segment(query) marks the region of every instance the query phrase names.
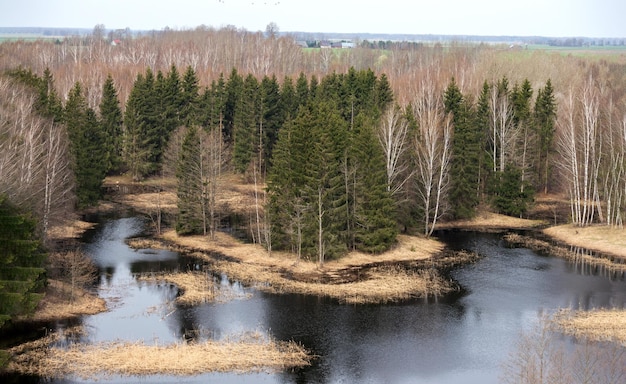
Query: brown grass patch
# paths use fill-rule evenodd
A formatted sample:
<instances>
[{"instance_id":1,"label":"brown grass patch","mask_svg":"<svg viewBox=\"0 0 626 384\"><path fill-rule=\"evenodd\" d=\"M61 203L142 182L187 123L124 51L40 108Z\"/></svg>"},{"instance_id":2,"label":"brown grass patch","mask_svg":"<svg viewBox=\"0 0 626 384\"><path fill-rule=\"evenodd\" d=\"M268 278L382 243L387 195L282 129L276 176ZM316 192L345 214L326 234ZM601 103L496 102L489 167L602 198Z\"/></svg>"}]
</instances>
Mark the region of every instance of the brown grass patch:
<instances>
[{"instance_id":1,"label":"brown grass patch","mask_svg":"<svg viewBox=\"0 0 626 384\"><path fill-rule=\"evenodd\" d=\"M49 347L59 336L50 336L33 343L22 345L9 350L13 358L6 371L52 378L59 378L72 375L85 379L96 379L106 375L140 376L162 374L184 376L197 375L210 372L277 372L285 369L310 365L311 356L302 346L294 342L285 342L273 340L256 333L249 333L222 341L208 341L196 343L165 345L147 345L141 342L116 342L93 344L74 344L67 348Z\"/></svg>"},{"instance_id":2,"label":"brown grass patch","mask_svg":"<svg viewBox=\"0 0 626 384\"><path fill-rule=\"evenodd\" d=\"M579 227L569 224L554 227L546 228L543 232L547 235L557 240L567 244L617 256L626 259L626 229L614 228L601 225L593 226Z\"/></svg>"},{"instance_id":3,"label":"brown grass patch","mask_svg":"<svg viewBox=\"0 0 626 384\"><path fill-rule=\"evenodd\" d=\"M211 274L204 272L189 272L185 273L180 273L170 274L166 273L147 276L141 276L140 280L146 281L165 282L175 284L183 293L176 298L176 302L181 305L187 306L196 305L209 302L224 302L232 300L236 298L242 298L242 296L237 294L225 287L216 285ZM243 296L244 299L249 296Z\"/></svg>"},{"instance_id":4,"label":"brown grass patch","mask_svg":"<svg viewBox=\"0 0 626 384\"><path fill-rule=\"evenodd\" d=\"M354 252L341 259L327 262L321 267L316 263L297 260L296 255L285 252L273 252L271 255L259 245L242 243L226 234L218 233L215 242L203 236L180 237L171 229L162 235L163 239L180 247L179 251L194 252L194 256L200 257L212 263L212 268L232 278L257 287L262 290L275 293L296 293L330 297L346 303L378 303L391 302L413 298L444 294L453 289L452 285L438 274L429 264L432 257L442 251L443 244L435 240L400 235L398 244L394 249L379 255L372 255ZM227 256L229 260L217 259L209 254L214 252ZM421 263L421 268L412 268L410 264Z\"/></svg>"},{"instance_id":5,"label":"brown grass patch","mask_svg":"<svg viewBox=\"0 0 626 384\"><path fill-rule=\"evenodd\" d=\"M603 255L597 256L580 249L569 249L563 246L555 245L550 242L532 237L512 233L504 236L504 240L511 245L524 247L540 253L547 254L563 258L575 263L585 264L602 267L611 272L615 271L620 272L626 271L626 266L621 257L614 258L610 256L606 257Z\"/></svg>"},{"instance_id":6,"label":"brown grass patch","mask_svg":"<svg viewBox=\"0 0 626 384\"><path fill-rule=\"evenodd\" d=\"M49 321L65 319L77 317L84 315L90 315L100 313L107 310L106 304L104 300L91 294L86 291L76 287L74 289L74 298L72 302L70 299L72 289L69 285L56 280L49 279L45 295L39 304L34 314L27 318L19 319L23 321Z\"/></svg>"},{"instance_id":7,"label":"brown grass patch","mask_svg":"<svg viewBox=\"0 0 626 384\"><path fill-rule=\"evenodd\" d=\"M90 223L76 219L58 225L53 227L48 230L47 236L51 239L76 239L80 237L86 231L94 227L96 223Z\"/></svg>"},{"instance_id":8,"label":"brown grass patch","mask_svg":"<svg viewBox=\"0 0 626 384\"><path fill-rule=\"evenodd\" d=\"M518 218L486 211L482 211L475 217L468 220L461 220L453 221L437 224L436 229L460 229L483 230L518 229L525 229L543 226L547 224L545 220L534 220Z\"/></svg>"},{"instance_id":9,"label":"brown grass patch","mask_svg":"<svg viewBox=\"0 0 626 384\"><path fill-rule=\"evenodd\" d=\"M605 310L583 311L576 311L564 310L555 315L554 320L557 325L566 333L578 337L586 338L595 341L609 341L619 343L626 346L626 310Z\"/></svg>"}]
</instances>

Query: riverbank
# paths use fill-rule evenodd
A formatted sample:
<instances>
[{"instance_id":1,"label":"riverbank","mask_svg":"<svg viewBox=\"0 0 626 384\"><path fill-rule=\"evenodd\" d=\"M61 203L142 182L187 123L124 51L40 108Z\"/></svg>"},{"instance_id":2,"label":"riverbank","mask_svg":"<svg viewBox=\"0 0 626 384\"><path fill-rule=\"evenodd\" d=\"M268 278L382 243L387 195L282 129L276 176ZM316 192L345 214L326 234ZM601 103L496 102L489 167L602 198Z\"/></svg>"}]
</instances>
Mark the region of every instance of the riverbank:
<instances>
[{"instance_id":1,"label":"riverbank","mask_svg":"<svg viewBox=\"0 0 626 384\"><path fill-rule=\"evenodd\" d=\"M565 333L577 337L581 337L589 339L593 341L607 341L617 343L626 347L626 311L622 310L605 310L577 311L565 310L556 314L553 320Z\"/></svg>"},{"instance_id":2,"label":"riverbank","mask_svg":"<svg viewBox=\"0 0 626 384\"><path fill-rule=\"evenodd\" d=\"M221 273L266 292L277 293L294 293L329 297L343 303L358 304L395 302L410 299L442 295L458 288L437 271L476 260L477 254L443 252L443 244L436 240L400 235L396 246L390 251L377 255L352 252L340 259L328 261L322 265L297 259L296 255L286 252L273 252L269 254L261 245L244 243L224 233L218 233L214 240L201 236L178 236L174 230L168 230L155 240L148 242L144 239L128 242L133 247L163 247L190 255L210 263L213 271Z\"/></svg>"},{"instance_id":3,"label":"riverbank","mask_svg":"<svg viewBox=\"0 0 626 384\"><path fill-rule=\"evenodd\" d=\"M189 376L213 372L234 372L239 373L262 372L275 372L310 365L312 357L304 347L294 342L284 342L275 340L256 333L249 333L232 337L228 340L173 344L169 345L149 345L139 342L123 342L117 341L94 344L73 343L68 347L54 347L53 344L61 339L63 335L54 333L41 339L9 349L12 359L6 371L29 375L34 375L50 378L61 378L72 376L85 380L98 380L111 375L128 376L162 375ZM80 328L65 331L78 336L85 331Z\"/></svg>"}]
</instances>

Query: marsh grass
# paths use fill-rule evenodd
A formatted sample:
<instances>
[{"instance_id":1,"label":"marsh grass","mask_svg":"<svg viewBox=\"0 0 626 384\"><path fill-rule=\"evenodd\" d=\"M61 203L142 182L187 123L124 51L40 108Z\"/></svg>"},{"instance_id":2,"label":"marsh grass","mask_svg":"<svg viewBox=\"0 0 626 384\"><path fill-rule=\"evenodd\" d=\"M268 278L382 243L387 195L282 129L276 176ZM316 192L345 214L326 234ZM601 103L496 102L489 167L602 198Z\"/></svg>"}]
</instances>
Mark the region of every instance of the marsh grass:
<instances>
[{"instance_id":1,"label":"marsh grass","mask_svg":"<svg viewBox=\"0 0 626 384\"><path fill-rule=\"evenodd\" d=\"M622 228L614 228L602 225L579 227L569 224L543 229L545 234L559 241L576 246L621 257L626 262L626 229Z\"/></svg>"},{"instance_id":2,"label":"marsh grass","mask_svg":"<svg viewBox=\"0 0 626 384\"><path fill-rule=\"evenodd\" d=\"M90 315L99 313L107 310L106 304L104 300L91 294L84 290L77 287L72 288L70 285L57 280L48 279L48 283L44 297L40 302L34 314L26 318L20 318L20 321L32 321L36 322L43 321L49 321L73 318L85 315ZM71 298L73 293L73 299Z\"/></svg>"},{"instance_id":3,"label":"marsh grass","mask_svg":"<svg viewBox=\"0 0 626 384\"><path fill-rule=\"evenodd\" d=\"M6 369L10 372L54 378L74 376L84 379L101 379L103 375L142 376L159 374L166 375L189 376L212 372L273 372L310 365L312 357L304 347L292 341L288 342L278 341L256 332L231 337L221 341L208 340L203 342L181 343L166 345L147 345L142 342L112 342L93 344L74 343L67 348L56 347L52 345L60 338L56 333L31 343L23 344L8 351L14 357Z\"/></svg>"},{"instance_id":4,"label":"marsh grass","mask_svg":"<svg viewBox=\"0 0 626 384\"><path fill-rule=\"evenodd\" d=\"M522 246L541 253L557 256L578 264L604 268L607 272L613 272L622 273L626 272L626 258L619 255L607 254L594 255L587 250L593 250L594 243L589 239L588 248L570 247L553 244L547 241L514 233L511 233L504 236L504 240L513 246Z\"/></svg>"},{"instance_id":5,"label":"marsh grass","mask_svg":"<svg viewBox=\"0 0 626 384\"><path fill-rule=\"evenodd\" d=\"M626 347L626 310L611 310L575 311L567 310L560 311L554 318L555 323L567 334L573 335L578 338L586 338L596 341L608 341L618 343Z\"/></svg>"},{"instance_id":6,"label":"marsh grass","mask_svg":"<svg viewBox=\"0 0 626 384\"><path fill-rule=\"evenodd\" d=\"M517 229L525 229L534 228L547 225L547 222L543 220L534 220L512 217L482 210L476 217L468 220L460 220L441 223L437 225L436 229L453 229L486 230Z\"/></svg>"},{"instance_id":7,"label":"marsh grass","mask_svg":"<svg viewBox=\"0 0 626 384\"><path fill-rule=\"evenodd\" d=\"M213 275L207 272L163 273L146 275L139 276L139 279L143 281L166 282L176 285L183 294L176 298L176 303L185 306L191 306L211 302L216 302L221 303L236 299L249 298L251 294L245 293L239 293L234 291L228 286L223 286L216 283L213 278Z\"/></svg>"},{"instance_id":8,"label":"marsh grass","mask_svg":"<svg viewBox=\"0 0 626 384\"><path fill-rule=\"evenodd\" d=\"M436 264L430 260L443 249L443 245L435 240L400 235L398 244L394 249L379 255L373 255L354 252L341 259L327 262L321 267L316 263L298 260L294 254L283 252L274 252L270 255L259 245L242 243L225 234L218 234L217 239L212 241L202 236L192 236L180 237L173 231L166 231L163 235L163 239L180 251L192 254L209 262L213 270L261 290L273 293L295 293L329 297L344 303L383 303L444 294L456 288L438 273L435 267L442 266L440 261ZM464 255L453 260L448 258L443 264L468 262ZM227 256L220 257L215 253Z\"/></svg>"}]
</instances>

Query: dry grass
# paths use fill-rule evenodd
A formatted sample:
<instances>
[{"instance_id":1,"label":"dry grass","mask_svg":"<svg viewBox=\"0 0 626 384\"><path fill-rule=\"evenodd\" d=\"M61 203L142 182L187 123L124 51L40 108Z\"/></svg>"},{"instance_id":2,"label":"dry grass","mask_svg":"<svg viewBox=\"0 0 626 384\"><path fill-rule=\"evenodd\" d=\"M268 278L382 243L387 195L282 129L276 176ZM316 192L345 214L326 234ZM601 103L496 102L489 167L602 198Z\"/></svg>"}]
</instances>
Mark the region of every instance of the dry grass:
<instances>
[{"instance_id":1,"label":"dry grass","mask_svg":"<svg viewBox=\"0 0 626 384\"><path fill-rule=\"evenodd\" d=\"M611 257L597 256L580 249L570 249L566 246L555 245L550 242L532 237L520 235L520 234L511 233L504 236L504 240L513 246L519 246L528 248L534 251L559 257L569 260L571 262L583 265L588 265L601 267L610 272L626 272L626 263L622 262L622 257Z\"/></svg>"},{"instance_id":2,"label":"dry grass","mask_svg":"<svg viewBox=\"0 0 626 384\"><path fill-rule=\"evenodd\" d=\"M558 313L554 319L555 323L566 333L578 337L586 338L595 341L609 341L619 343L626 346L626 310L605 310L583 311L573 311L565 310Z\"/></svg>"},{"instance_id":3,"label":"dry grass","mask_svg":"<svg viewBox=\"0 0 626 384\"><path fill-rule=\"evenodd\" d=\"M408 264L418 261L424 264L443 249L443 245L435 240L400 235L398 244L394 249L380 255L372 255L354 252L343 258L325 263L322 267L315 263L297 260L296 255L285 252L274 252L270 255L261 246L253 244L244 244L227 235L220 233L214 242L203 236L180 237L171 229L163 234L163 239L178 246L187 251L212 262L215 270L237 280L253 285L262 290L277 293L298 293L330 297L346 303L377 303L390 302L425 296L442 294L452 289L452 285L430 268L414 270L405 268L399 264ZM209 254L213 252L228 256L228 260L217 260Z\"/></svg>"},{"instance_id":4,"label":"dry grass","mask_svg":"<svg viewBox=\"0 0 626 384\"><path fill-rule=\"evenodd\" d=\"M238 298L246 298L249 296L243 296L234 292L227 287L216 285L211 274L200 272L186 272L188 273L160 274L139 277L141 280L146 281L166 282L174 284L182 291L182 294L176 298L176 302L181 305L188 306L196 305L209 302L226 302Z\"/></svg>"},{"instance_id":5,"label":"dry grass","mask_svg":"<svg viewBox=\"0 0 626 384\"><path fill-rule=\"evenodd\" d=\"M622 229L599 225L597 226L579 227L568 224L545 229L543 233L559 241L572 245L600 252L614 255L626 259L626 230Z\"/></svg>"},{"instance_id":6,"label":"dry grass","mask_svg":"<svg viewBox=\"0 0 626 384\"><path fill-rule=\"evenodd\" d=\"M94 227L96 223L90 223L76 219L75 219L53 227L48 230L47 236L51 239L76 239L80 237L85 231Z\"/></svg>"},{"instance_id":7,"label":"dry grass","mask_svg":"<svg viewBox=\"0 0 626 384\"><path fill-rule=\"evenodd\" d=\"M482 230L517 229L526 229L538 227L546 225L546 222L542 220L532 220L513 217L485 211L481 211L476 217L468 220L461 220L453 221L437 224L436 229L461 229Z\"/></svg>"},{"instance_id":8,"label":"dry grass","mask_svg":"<svg viewBox=\"0 0 626 384\"><path fill-rule=\"evenodd\" d=\"M69 285L56 280L48 279L48 286L44 297L40 302L34 314L27 318L19 319L25 321L52 321L78 317L84 315L91 315L106 311L107 309L105 301L79 288L74 287L74 299L70 300L71 287Z\"/></svg>"},{"instance_id":9,"label":"dry grass","mask_svg":"<svg viewBox=\"0 0 626 384\"><path fill-rule=\"evenodd\" d=\"M140 376L160 374L184 376L197 375L210 372L274 372L290 368L306 366L310 364L311 357L302 346L293 342L282 342L267 338L258 333L251 333L221 341L208 341L197 343L165 345L149 345L139 342L113 342L90 345L86 344L74 344L67 348L49 347L59 336L52 336L8 350L14 356L6 371L52 378L59 378L71 375L86 379L98 379L105 375Z\"/></svg>"}]
</instances>

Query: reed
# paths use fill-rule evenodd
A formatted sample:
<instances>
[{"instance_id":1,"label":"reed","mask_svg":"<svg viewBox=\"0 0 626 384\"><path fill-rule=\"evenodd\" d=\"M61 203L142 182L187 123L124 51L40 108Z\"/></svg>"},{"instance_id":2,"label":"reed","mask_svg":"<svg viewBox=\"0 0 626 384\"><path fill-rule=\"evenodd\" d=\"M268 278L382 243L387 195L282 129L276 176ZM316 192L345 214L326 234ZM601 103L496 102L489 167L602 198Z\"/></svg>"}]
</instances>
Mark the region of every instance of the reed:
<instances>
[{"instance_id":1,"label":"reed","mask_svg":"<svg viewBox=\"0 0 626 384\"><path fill-rule=\"evenodd\" d=\"M58 339L58 335L52 335L32 343L24 344L8 351L14 357L7 367L7 371L50 378L58 378L73 376L88 380L101 379L106 375L139 376L160 374L165 375L189 376L212 372L236 372L240 373L259 372L275 372L310 365L312 357L304 347L292 341L288 342L276 341L257 332L234 336L221 341L208 340L203 342L181 343L166 345L148 345L142 342L111 342L95 344L73 344L67 348L50 346Z\"/></svg>"},{"instance_id":2,"label":"reed","mask_svg":"<svg viewBox=\"0 0 626 384\"><path fill-rule=\"evenodd\" d=\"M621 344L626 347L626 310L609 309L609 310L578 311L564 310L557 313L554 318L554 322L566 333L574 336L578 338L586 338L595 341L608 341Z\"/></svg>"},{"instance_id":3,"label":"reed","mask_svg":"<svg viewBox=\"0 0 626 384\"><path fill-rule=\"evenodd\" d=\"M70 285L57 280L49 279L45 294L34 314L26 318L20 318L19 321L32 321L36 322L43 321L53 321L78 317L84 315L90 315L99 313L107 310L106 304L104 300L95 296L84 290L77 287L73 288L73 299L70 299L72 290Z\"/></svg>"},{"instance_id":4,"label":"reed","mask_svg":"<svg viewBox=\"0 0 626 384\"><path fill-rule=\"evenodd\" d=\"M615 255L620 257L626 262L626 230L623 228L617 228L604 225L598 225L583 227L579 227L570 224L547 228L543 231L545 234L559 241L572 245L604 253Z\"/></svg>"}]
</instances>

